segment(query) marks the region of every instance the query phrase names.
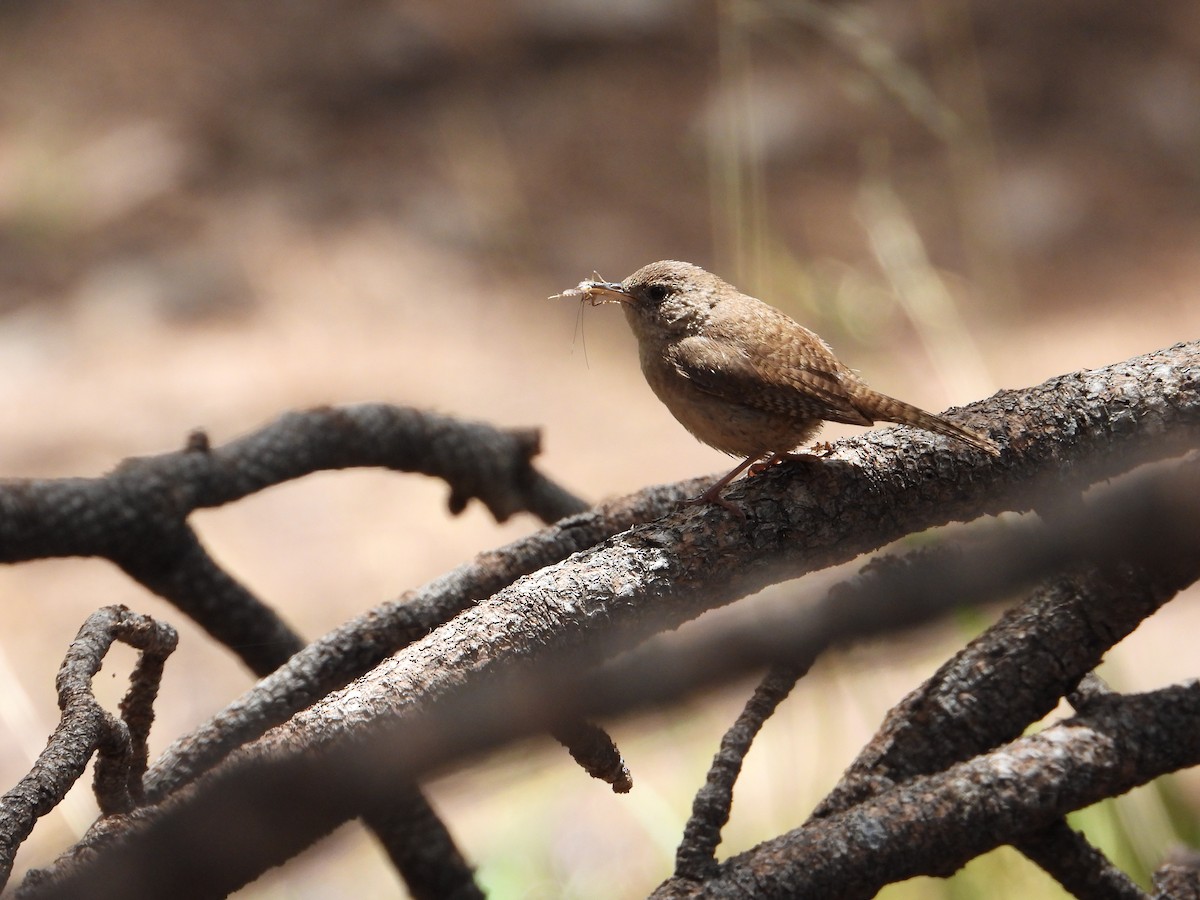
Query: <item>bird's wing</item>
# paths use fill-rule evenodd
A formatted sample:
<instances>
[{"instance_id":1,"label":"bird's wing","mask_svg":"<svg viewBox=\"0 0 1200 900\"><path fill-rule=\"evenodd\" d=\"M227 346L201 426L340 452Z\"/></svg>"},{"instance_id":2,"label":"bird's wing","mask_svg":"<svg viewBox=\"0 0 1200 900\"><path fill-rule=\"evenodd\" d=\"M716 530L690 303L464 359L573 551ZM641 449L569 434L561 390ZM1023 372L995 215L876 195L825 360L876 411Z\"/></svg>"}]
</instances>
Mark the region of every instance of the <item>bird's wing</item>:
<instances>
[{"instance_id":1,"label":"bird's wing","mask_svg":"<svg viewBox=\"0 0 1200 900\"><path fill-rule=\"evenodd\" d=\"M854 407L848 395L846 379L855 379L854 374L840 364L820 339L810 332L812 340L793 340L794 335L778 334L773 336L760 332L756 338L741 333L737 340L692 336L673 344L669 356L677 371L701 390L725 401L797 419L810 418L849 424L868 425L872 422ZM792 329L801 327L787 319Z\"/></svg>"}]
</instances>

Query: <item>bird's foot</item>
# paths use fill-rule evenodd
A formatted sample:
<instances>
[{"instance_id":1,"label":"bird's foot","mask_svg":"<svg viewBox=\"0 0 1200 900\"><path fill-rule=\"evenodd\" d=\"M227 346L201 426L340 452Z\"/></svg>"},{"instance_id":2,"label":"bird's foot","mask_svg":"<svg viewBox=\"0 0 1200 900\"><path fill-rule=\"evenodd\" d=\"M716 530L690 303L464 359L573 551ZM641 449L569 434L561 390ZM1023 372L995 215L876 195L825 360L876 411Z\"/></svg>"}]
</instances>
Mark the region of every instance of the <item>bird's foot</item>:
<instances>
[{"instance_id":1,"label":"bird's foot","mask_svg":"<svg viewBox=\"0 0 1200 900\"><path fill-rule=\"evenodd\" d=\"M805 464L812 464L817 462L826 454L816 454L802 451L796 452L777 453L765 460L749 467L748 474L753 475L758 475L772 467L789 462L795 462ZM826 445L831 450L831 445Z\"/></svg>"},{"instance_id":2,"label":"bird's foot","mask_svg":"<svg viewBox=\"0 0 1200 900\"><path fill-rule=\"evenodd\" d=\"M742 521L746 521L747 517L743 509L735 503L722 497L719 492L711 489L698 496L683 501L682 506L715 505L720 506Z\"/></svg>"}]
</instances>

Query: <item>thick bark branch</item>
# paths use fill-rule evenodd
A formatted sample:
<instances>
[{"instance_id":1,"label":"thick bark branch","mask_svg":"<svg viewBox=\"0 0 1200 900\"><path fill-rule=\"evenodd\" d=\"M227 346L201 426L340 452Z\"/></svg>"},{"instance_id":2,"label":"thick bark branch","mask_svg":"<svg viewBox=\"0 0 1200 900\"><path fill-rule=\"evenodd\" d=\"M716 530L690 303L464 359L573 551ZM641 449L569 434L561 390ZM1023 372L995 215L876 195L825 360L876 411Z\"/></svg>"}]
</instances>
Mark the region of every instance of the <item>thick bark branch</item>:
<instances>
[{"instance_id":1,"label":"thick bark branch","mask_svg":"<svg viewBox=\"0 0 1200 900\"><path fill-rule=\"evenodd\" d=\"M872 580L896 583L891 568L916 566L916 583L938 584L941 591L956 594L971 582L971 577L921 578L920 570L942 558L943 572L970 573L986 566L988 558L1010 577L1019 574L1015 561L1031 562L1030 554L1063 552L1063 544L1091 532L1091 550L1076 560L1104 559L1103 568L1087 562L1084 572L1055 579L974 641L890 713L883 727L804 828L817 827L822 818L849 810L916 776L940 771L1018 736L1028 725L1040 719L1099 662L1104 653L1180 589L1200 578L1200 520L1192 499L1200 494L1200 461L1193 459L1164 482L1157 475L1129 479L1100 503L1085 505L1058 519L1052 533L1036 539L1032 532L1004 551L994 542L983 552L971 551L947 569L942 549L929 550L860 575L856 589L869 588ZM1143 892L1060 822L1042 832L1010 836L1016 845L1078 896L1093 898L1134 898ZM909 571L893 599L900 609L917 604L919 591ZM759 853L772 856L777 850L767 843L740 856L743 866L753 870ZM830 596L840 603L855 598L843 588ZM681 872L678 881L698 882L696 876ZM1095 690L1082 694L1091 703L1099 702Z\"/></svg>"},{"instance_id":2,"label":"thick bark branch","mask_svg":"<svg viewBox=\"0 0 1200 900\"><path fill-rule=\"evenodd\" d=\"M1105 652L1184 587L1200 577L1200 557L1189 554L1178 559L1171 569L1153 571L1145 566L1123 564L1062 576L1040 589L964 649L890 712L882 727L813 815L818 818L846 809L869 796L913 776L937 771L1019 736L1029 724L1043 718L1102 658Z\"/></svg>"},{"instance_id":3,"label":"thick bark branch","mask_svg":"<svg viewBox=\"0 0 1200 900\"><path fill-rule=\"evenodd\" d=\"M198 729L169 747L146 775L147 792L152 800L159 800L199 776L236 749L374 667L382 661L520 578L594 545L634 525L660 517L678 505L680 501L704 490L705 478L646 490L632 497L607 503L501 548L487 552L421 588L371 610L313 642Z\"/></svg>"},{"instance_id":4,"label":"thick bark branch","mask_svg":"<svg viewBox=\"0 0 1200 900\"><path fill-rule=\"evenodd\" d=\"M335 694L296 716L265 744L319 746L427 705L445 692L482 679L505 663L580 646L600 621L632 643L652 628L669 628L772 583L845 561L909 533L953 520L1046 504L1050 485L1079 490L1097 478L1115 475L1137 461L1159 458L1200 441L1200 344L1183 345L1096 372L1060 378L1028 391L1001 394L972 408L973 415L988 417L998 408L1025 426L1009 440L1023 451L993 463L943 442L885 465L879 446L900 429L843 443L830 464L795 477L773 470L744 484L736 500L749 515L745 522L718 509L685 508L527 576L461 614L445 627L386 661L354 684L352 694Z\"/></svg>"},{"instance_id":5,"label":"thick bark branch","mask_svg":"<svg viewBox=\"0 0 1200 900\"><path fill-rule=\"evenodd\" d=\"M591 660L630 644L653 628L669 627L774 581L853 557L910 532L955 519L1043 504L1052 485L1080 491L1087 483L1195 444L1200 423L1200 345L1181 345L1106 369L1060 378L1028 391L1004 393L974 407L971 415L1004 422L1009 450L997 463L915 435L912 452L885 466L885 449L902 432L895 430L844 443L827 465L801 475L774 470L737 488L737 502L749 515L744 522L717 510L688 508L525 577L379 666L350 687L331 695L236 755L224 769L171 803L170 822L185 828L190 807L200 840L218 820L228 843L231 824L262 828L264 789L325 779L320 797L306 797L305 809L314 822L335 824L371 791L370 763L415 774L447 759L452 747L466 753L515 734L551 727L568 713L612 711L632 695L661 698L685 687L669 670L656 681L620 682L623 695L607 694L608 683L582 683L567 676ZM553 684L519 682L524 693L502 691L516 665L556 654L575 657ZM161 827L105 854L102 867L116 878L139 870L132 862L172 831ZM370 753L361 742L373 733L386 733L387 752ZM599 622L614 636L599 649L592 638ZM108 884L98 867L85 876L89 885ZM254 873L261 862L244 859L238 874ZM221 807L221 798L237 801L237 815ZM253 856L244 842L234 850Z\"/></svg>"},{"instance_id":6,"label":"thick bark branch","mask_svg":"<svg viewBox=\"0 0 1200 900\"><path fill-rule=\"evenodd\" d=\"M723 676L739 675L763 659L790 661L802 666L833 640L847 641L920 621L963 600L970 588L981 584L977 570L996 548L984 546L955 569L926 571L914 580L911 569L888 565L859 580L855 590L837 590L826 602L782 622L763 622L757 617L725 625L718 641L653 653L646 651L594 674L581 673L575 654L563 654L556 662L448 693L429 712L394 722L367 743L349 741L327 748L327 753L295 752L273 741L271 754L249 754L181 793L163 809L162 819L121 845L104 847L91 865L59 873L64 880L55 893L36 891L29 896L155 897L185 886L196 896L219 896L261 871L264 854L275 862L295 852L351 814L383 785L402 775L410 777L507 740L544 730L581 714L604 715L669 700ZM1095 522L1096 530L1080 529L1084 545L1075 547L1074 557L1108 553L1113 542L1144 551L1151 542L1134 537L1149 510L1172 540L1157 550L1168 557L1198 558L1200 517L1189 501L1198 489L1194 465L1184 478L1154 472L1077 512L1077 520L1064 519L1059 528ZM991 825L972 824L998 841L1017 839L1043 820L1021 820L1023 798L1014 808L1000 810ZM950 805L945 794L924 796L917 791L867 807L871 816L888 814L924 799ZM1047 541L1045 532L1029 532L1018 547L1006 530L1003 558L1022 558ZM203 878L168 861L177 847L187 847L209 861ZM1117 774L1135 785L1160 773L1132 757ZM811 827L843 844L847 835L820 820ZM931 838L931 854L960 826L951 817L944 834ZM785 849L808 848L807 838L794 834ZM266 833L273 839L270 847L257 848L252 836ZM838 857L854 873L864 860ZM948 856L925 856L921 865L935 866ZM696 883L677 879L667 885L672 890ZM772 853L770 866L784 866L783 855ZM906 873L914 861L906 858L895 871ZM1088 535L1106 537L1100 545L1085 543ZM718 870L723 879L732 860ZM937 821L919 827L937 830ZM936 789L949 792L952 781ZM824 866L821 878L832 878Z\"/></svg>"}]
</instances>

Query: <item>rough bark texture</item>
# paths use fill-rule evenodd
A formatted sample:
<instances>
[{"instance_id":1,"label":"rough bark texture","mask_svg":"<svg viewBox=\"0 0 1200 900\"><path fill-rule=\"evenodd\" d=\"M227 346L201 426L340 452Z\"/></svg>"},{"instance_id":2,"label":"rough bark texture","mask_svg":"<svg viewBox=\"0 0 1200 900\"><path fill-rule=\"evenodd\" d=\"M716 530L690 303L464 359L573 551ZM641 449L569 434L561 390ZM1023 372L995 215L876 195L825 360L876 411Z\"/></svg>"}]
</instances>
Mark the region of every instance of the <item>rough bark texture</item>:
<instances>
[{"instance_id":1,"label":"rough bark texture","mask_svg":"<svg viewBox=\"0 0 1200 900\"><path fill-rule=\"evenodd\" d=\"M147 755L146 742L153 719L153 703L158 691L163 664L176 647L177 637L175 630L121 607L109 607L92 614L81 628L62 665L56 680L62 717L59 725L28 775L0 799L0 891L8 879L18 847L29 834L38 818L53 809L82 775L92 753L97 753L95 776L97 800L104 814L126 812L140 799ZM111 645L119 640L141 651L130 681L130 687L121 704L122 719L113 718L95 699L91 683Z\"/></svg>"},{"instance_id":2,"label":"rough bark texture","mask_svg":"<svg viewBox=\"0 0 1200 900\"><path fill-rule=\"evenodd\" d=\"M203 431L191 434L184 451L128 460L105 477L0 482L0 562L73 555L106 557L130 576L174 604L234 652L258 675L268 675L302 648L305 642L269 607L226 572L208 555L187 520L193 511L234 501L278 483L325 469L376 466L440 476L451 486L450 509L458 513L472 497L479 497L499 521L522 509L552 521L585 508L585 504L539 473L530 465L540 443L536 431L511 431L393 406L374 404L291 413L245 437L214 449ZM380 839L417 897L440 896L448 884L463 885L463 897L475 890L471 870L458 852L448 831L419 792L410 785L390 786L371 805ZM146 765L145 734L152 717L147 700L132 692L122 709L131 717L132 744L115 720L76 747L69 764L57 765L68 784L97 748L97 794L106 813L122 811L143 800L143 775ZM378 645L366 664L360 655L341 660L339 687L398 645ZM4 821L22 841L40 807L32 815L6 810ZM290 712L319 695L302 685L293 690ZM134 686L153 676L154 661L142 656ZM395 826L402 818L415 823L405 830ZM22 784L47 774L36 770ZM9 866L16 846L5 855ZM276 710L287 704L276 696Z\"/></svg>"},{"instance_id":3,"label":"rough bark texture","mask_svg":"<svg viewBox=\"0 0 1200 900\"><path fill-rule=\"evenodd\" d=\"M191 781L232 752L320 698L366 672L398 650L422 638L463 611L526 575L589 547L638 523L657 518L704 488L704 479L648 489L633 497L615 501L565 519L536 534L489 552L424 586L363 614L313 642L190 735L183 737L168 748L147 774L147 792L152 799L159 799Z\"/></svg>"},{"instance_id":4,"label":"rough bark texture","mask_svg":"<svg viewBox=\"0 0 1200 900\"><path fill-rule=\"evenodd\" d=\"M828 465L795 473L773 470L747 482L732 496L749 515L745 522L718 509L687 507L520 579L374 669L345 691L332 694L265 737L259 749L317 747L426 705L450 689L483 678L504 664L579 645L598 621L635 641L647 628L667 629L770 584L851 559L910 533L952 521L1007 511L1032 509L1066 487L1079 489L1140 462L1169 456L1195 443L1200 427L1200 344L1187 344L1101 370L1062 377L1026 391L1003 392L972 407L972 418L1002 421L1011 450L995 462L915 433L913 452L893 455L883 448L899 441L900 428L843 443Z\"/></svg>"},{"instance_id":5,"label":"rough bark texture","mask_svg":"<svg viewBox=\"0 0 1200 900\"><path fill-rule=\"evenodd\" d=\"M735 723L726 733L710 768L705 784L697 794L676 855L675 877L699 881L717 871L716 849L721 840L721 831L727 823L732 809L733 790L746 754L763 725L793 689L803 671L789 666L775 665L765 676Z\"/></svg>"},{"instance_id":6,"label":"rough bark texture","mask_svg":"<svg viewBox=\"0 0 1200 900\"><path fill-rule=\"evenodd\" d=\"M271 486L318 471L356 467L382 467L442 477L451 486L450 509L460 511L471 497L478 497L500 521L523 509L552 522L586 506L535 470L530 461L539 449L536 431L512 431L380 403L291 413L244 437L214 449L203 433L193 433L183 451L128 460L104 477L0 481L0 563L70 556L92 556L110 559L132 577L177 606L233 651L259 676L275 669L305 644L278 615L227 574L208 555L186 520L192 512L236 501Z\"/></svg>"},{"instance_id":7,"label":"rough bark texture","mask_svg":"<svg viewBox=\"0 0 1200 900\"><path fill-rule=\"evenodd\" d=\"M560 713L613 712L622 699L606 693L604 681L569 683L590 662L770 583L842 561L933 525L1002 511L1044 508L1066 521L1070 510L1047 507L1047 499L1196 445L1200 430L1200 345L1189 343L1104 369L1059 378L1025 391L1004 392L971 407L971 419L990 421L1006 452L993 462L900 428L841 443L826 464L793 472L783 466L737 486L731 497L747 514L745 521L714 508L686 507L520 578L236 753L208 777L183 790L164 806L165 818L195 840L224 828L204 857L215 870L209 890L228 889L358 811L376 780L394 781L396 770L416 773L446 756L448 746L465 753L525 729L552 726ZM950 834L974 835L955 852L981 853L996 833L1018 834L1053 825L1065 811L1195 760L1197 709L1195 690L1174 689L1139 698L1105 698L1074 721L935 775L922 775L888 787L892 774L867 767L867 800L724 864L706 890L743 883L766 895L859 896L888 872L949 871L961 863L943 850ZM65 877L61 892L86 883L95 896L163 893L184 882L163 864L168 829L141 827L125 843ZM262 851L236 844L231 828L261 825L266 807L318 781L323 789L299 801L312 821L276 835L277 845ZM839 894L835 861L815 867L805 855L825 833L834 844L870 856L872 863ZM565 684L520 681L527 665L553 657L572 661L550 675ZM936 865L911 853L913 845L942 849ZM899 816L895 840L877 828L882 816ZM1046 792L1067 776L1072 781L1047 803ZM484 740L469 729L482 721L494 728ZM994 748L1003 727L981 742ZM1013 766L1030 777L1012 780ZM1062 766L1036 769L1049 758ZM647 697L661 686L645 683ZM137 883L139 873L159 879ZM241 810L221 805L234 798Z\"/></svg>"},{"instance_id":8,"label":"rough bark texture","mask_svg":"<svg viewBox=\"0 0 1200 900\"><path fill-rule=\"evenodd\" d=\"M658 898L791 898L795 897L870 898L887 883L919 875L950 875L968 860L1000 845L999 836L1049 826L1067 812L1124 792L1158 775L1200 762L1200 686L1193 684L1141 695L1113 698L1094 710L934 775L920 777L849 809L759 846L751 854L735 856L722 866L720 874L699 884L674 879L653 895Z\"/></svg>"},{"instance_id":9,"label":"rough bark texture","mask_svg":"<svg viewBox=\"0 0 1200 900\"><path fill-rule=\"evenodd\" d=\"M267 756L248 755L180 793L163 807L154 827L120 846L102 848L103 856L85 870L63 874L68 880L56 896L68 896L82 884L103 884L112 896L158 896L185 886L199 896L217 896L261 869L266 853L273 859L310 842L397 777L413 777L456 758L540 731L582 714L601 716L671 699L720 677L741 674L764 659L789 659L802 665L832 642L886 633L902 624L923 621L938 609L947 609L979 584L979 562L997 554L994 540L962 555L962 567L945 569L903 565L875 566L850 589L834 591L821 605L798 607L791 621L762 623L755 616L726 627L707 644L651 653L649 647L594 674L580 670L577 653L564 653L547 663L448 693L421 715L397 719L365 743L345 740L318 753L281 751ZM1200 510L1181 500L1200 493L1200 467L1194 465L1143 474L1061 520L1057 528L1070 532L1081 522L1093 527L1062 543L1075 546L1074 557L1057 552L1044 558L1045 564L1109 553L1112 542L1168 558L1200 559ZM952 829L924 846L923 855L898 857L906 872L919 865L933 872L958 854L974 854L974 843L952 845L956 832ZM159 865L175 847L202 848L213 864L201 882L195 873ZM1026 558L1047 542L1045 531L1031 530L1014 538L1004 529L1000 558ZM1041 820L999 815L988 827L995 841L1021 837ZM1027 772L1048 782L1045 792L1053 793L1060 774L1056 755L1045 759L1039 776L1035 754L1026 757ZM1171 542L1135 539L1147 516L1161 522ZM787 846L823 855L824 845L799 838ZM864 860L842 854L839 862L857 874ZM259 849L251 835L270 833L274 845ZM1148 779L1159 773L1130 769L1122 777ZM845 835L817 829L840 847ZM148 881L133 883L125 874L138 871ZM908 809L909 818L921 819L920 810ZM723 879L730 860L714 877Z\"/></svg>"}]
</instances>

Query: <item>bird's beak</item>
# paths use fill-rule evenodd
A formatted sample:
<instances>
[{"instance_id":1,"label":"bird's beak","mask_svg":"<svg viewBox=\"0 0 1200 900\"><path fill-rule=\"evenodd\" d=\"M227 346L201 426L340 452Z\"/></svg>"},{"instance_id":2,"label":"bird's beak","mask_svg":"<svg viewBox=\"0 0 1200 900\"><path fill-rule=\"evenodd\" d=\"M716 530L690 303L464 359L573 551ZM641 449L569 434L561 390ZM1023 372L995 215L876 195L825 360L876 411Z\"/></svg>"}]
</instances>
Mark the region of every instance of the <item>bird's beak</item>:
<instances>
[{"instance_id":1,"label":"bird's beak","mask_svg":"<svg viewBox=\"0 0 1200 900\"><path fill-rule=\"evenodd\" d=\"M583 298L593 306L605 303L631 303L632 299L623 289L621 283L614 283L594 281L587 283L583 291Z\"/></svg>"}]
</instances>

